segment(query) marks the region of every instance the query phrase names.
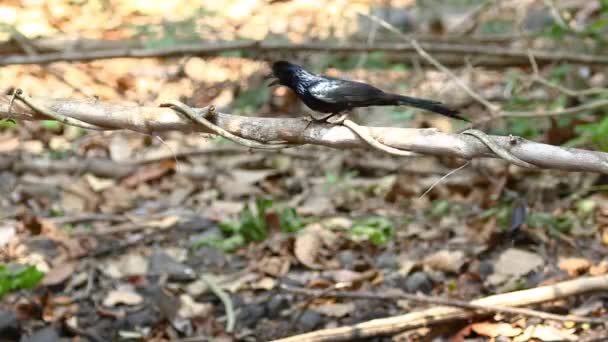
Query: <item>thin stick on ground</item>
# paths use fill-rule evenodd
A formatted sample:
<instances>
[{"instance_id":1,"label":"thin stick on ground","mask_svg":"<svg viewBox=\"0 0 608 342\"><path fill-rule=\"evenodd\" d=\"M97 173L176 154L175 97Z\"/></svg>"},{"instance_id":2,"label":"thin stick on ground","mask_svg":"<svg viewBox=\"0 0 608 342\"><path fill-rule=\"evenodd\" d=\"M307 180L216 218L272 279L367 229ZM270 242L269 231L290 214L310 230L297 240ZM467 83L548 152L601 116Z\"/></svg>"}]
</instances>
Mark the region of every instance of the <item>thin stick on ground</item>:
<instances>
[{"instance_id":1,"label":"thin stick on ground","mask_svg":"<svg viewBox=\"0 0 608 342\"><path fill-rule=\"evenodd\" d=\"M288 292L306 295L316 298L330 297L354 299L389 300L406 300L414 302L455 307L477 311L521 315L540 318L546 320L565 322L602 324L608 323L608 319L603 319L573 315L559 315L531 309L493 305L481 305L459 300L434 297L419 294L401 293L376 293L367 291L345 292L339 292L332 288L324 290L316 290L283 286L282 289Z\"/></svg>"},{"instance_id":2,"label":"thin stick on ground","mask_svg":"<svg viewBox=\"0 0 608 342\"><path fill-rule=\"evenodd\" d=\"M472 319L475 315L475 311L459 308L441 306L417 312L359 323L354 325L320 330L277 340L274 342L291 342L344 341L374 337L375 336L395 334L410 329L451 321ZM469 302L474 305L517 306L532 305L594 291L608 291L608 275L591 277L584 277L551 285L524 290L490 296Z\"/></svg>"},{"instance_id":3,"label":"thin stick on ground","mask_svg":"<svg viewBox=\"0 0 608 342\"><path fill-rule=\"evenodd\" d=\"M232 301L229 296L216 282L211 276L204 274L200 276L201 279L218 298L220 299L224 306L226 314L227 319L226 326L226 332L231 333L234 331L235 324L236 322L236 318Z\"/></svg>"}]
</instances>

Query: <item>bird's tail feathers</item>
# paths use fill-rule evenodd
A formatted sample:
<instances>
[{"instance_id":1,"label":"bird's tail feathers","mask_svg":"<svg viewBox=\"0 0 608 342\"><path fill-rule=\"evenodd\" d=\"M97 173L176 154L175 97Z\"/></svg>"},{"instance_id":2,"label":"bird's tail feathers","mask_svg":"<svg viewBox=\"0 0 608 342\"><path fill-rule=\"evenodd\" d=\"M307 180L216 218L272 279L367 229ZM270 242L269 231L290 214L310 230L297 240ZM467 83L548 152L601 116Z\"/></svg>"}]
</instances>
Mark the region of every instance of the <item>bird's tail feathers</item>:
<instances>
[{"instance_id":1,"label":"bird's tail feathers","mask_svg":"<svg viewBox=\"0 0 608 342\"><path fill-rule=\"evenodd\" d=\"M445 116L462 120L467 122L471 122L466 118L459 115L459 111L450 108L441 103L436 101L416 98L401 95L393 94L386 94L399 105L403 105L422 109L440 114Z\"/></svg>"}]
</instances>

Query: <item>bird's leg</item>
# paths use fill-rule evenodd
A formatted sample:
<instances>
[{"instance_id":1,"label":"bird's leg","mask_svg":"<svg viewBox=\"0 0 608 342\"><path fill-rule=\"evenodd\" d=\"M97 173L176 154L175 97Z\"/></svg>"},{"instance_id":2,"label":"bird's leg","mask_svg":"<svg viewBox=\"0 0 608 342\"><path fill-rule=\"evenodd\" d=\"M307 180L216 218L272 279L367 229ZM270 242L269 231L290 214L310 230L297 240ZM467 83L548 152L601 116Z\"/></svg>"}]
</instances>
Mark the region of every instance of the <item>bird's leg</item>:
<instances>
[{"instance_id":1,"label":"bird's leg","mask_svg":"<svg viewBox=\"0 0 608 342\"><path fill-rule=\"evenodd\" d=\"M328 123L336 125L341 125L346 119L348 117L348 113L344 113L340 114L339 113L328 117L325 121Z\"/></svg>"}]
</instances>

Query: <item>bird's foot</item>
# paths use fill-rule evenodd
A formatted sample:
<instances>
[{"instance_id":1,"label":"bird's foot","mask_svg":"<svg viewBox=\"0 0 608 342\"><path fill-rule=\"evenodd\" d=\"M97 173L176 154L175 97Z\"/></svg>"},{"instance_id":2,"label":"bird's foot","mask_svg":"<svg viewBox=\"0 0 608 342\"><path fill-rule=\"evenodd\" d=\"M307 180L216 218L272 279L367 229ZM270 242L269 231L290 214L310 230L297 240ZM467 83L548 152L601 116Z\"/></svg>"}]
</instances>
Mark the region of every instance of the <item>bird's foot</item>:
<instances>
[{"instance_id":1,"label":"bird's foot","mask_svg":"<svg viewBox=\"0 0 608 342\"><path fill-rule=\"evenodd\" d=\"M348 114L342 114L338 116L332 116L326 119L326 122L332 124L336 125L340 125L345 121L348 116Z\"/></svg>"}]
</instances>

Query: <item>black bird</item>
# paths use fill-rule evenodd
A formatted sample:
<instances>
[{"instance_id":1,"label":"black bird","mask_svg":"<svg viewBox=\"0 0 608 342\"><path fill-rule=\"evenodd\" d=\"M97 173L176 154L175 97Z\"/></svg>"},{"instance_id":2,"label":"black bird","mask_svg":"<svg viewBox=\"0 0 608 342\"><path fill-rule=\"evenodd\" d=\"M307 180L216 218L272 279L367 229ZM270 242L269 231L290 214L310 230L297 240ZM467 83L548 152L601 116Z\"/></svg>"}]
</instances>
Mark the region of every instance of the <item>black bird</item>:
<instances>
[{"instance_id":1,"label":"black bird","mask_svg":"<svg viewBox=\"0 0 608 342\"><path fill-rule=\"evenodd\" d=\"M458 110L451 109L436 101L416 98L395 94L387 93L366 83L351 81L314 74L295 64L285 61L278 61L272 64L272 74L268 76L276 78L269 86L280 84L288 87L293 90L302 101L311 109L318 112L329 113L323 120L332 116L358 107L379 106L395 106L402 105L419 108L449 117L466 121L470 120L458 115Z\"/></svg>"}]
</instances>

